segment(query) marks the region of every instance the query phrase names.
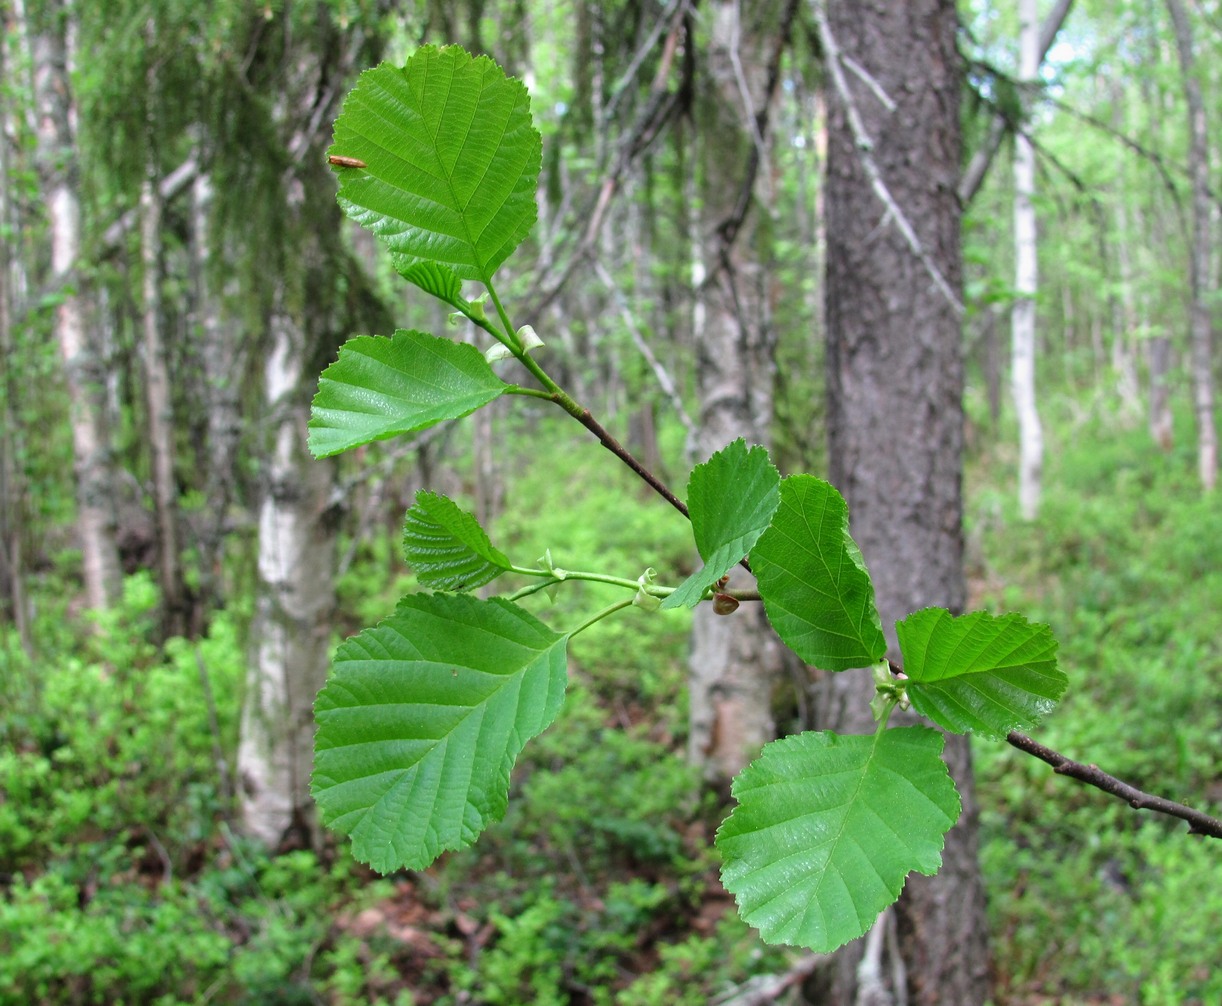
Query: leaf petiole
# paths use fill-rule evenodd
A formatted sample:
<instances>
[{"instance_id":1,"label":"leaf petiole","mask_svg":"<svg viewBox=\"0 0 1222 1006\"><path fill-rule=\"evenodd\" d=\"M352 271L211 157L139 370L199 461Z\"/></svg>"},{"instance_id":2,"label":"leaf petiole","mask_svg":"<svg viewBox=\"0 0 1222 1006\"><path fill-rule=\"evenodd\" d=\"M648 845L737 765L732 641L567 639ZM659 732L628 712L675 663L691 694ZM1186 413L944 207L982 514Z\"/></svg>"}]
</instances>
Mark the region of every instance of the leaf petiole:
<instances>
[{"instance_id":1,"label":"leaf petiole","mask_svg":"<svg viewBox=\"0 0 1222 1006\"><path fill-rule=\"evenodd\" d=\"M586 629L619 610L632 606L634 602L634 598L629 598L617 602L607 607L596 613L568 634L569 638L574 637Z\"/></svg>"}]
</instances>

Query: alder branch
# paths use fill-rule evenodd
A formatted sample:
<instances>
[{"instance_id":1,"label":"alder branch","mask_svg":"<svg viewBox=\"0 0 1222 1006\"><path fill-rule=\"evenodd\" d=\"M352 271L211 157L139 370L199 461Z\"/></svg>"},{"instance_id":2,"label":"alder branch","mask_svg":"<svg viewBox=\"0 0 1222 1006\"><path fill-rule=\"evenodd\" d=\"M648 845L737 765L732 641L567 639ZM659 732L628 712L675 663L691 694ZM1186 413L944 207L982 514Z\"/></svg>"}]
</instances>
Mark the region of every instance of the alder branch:
<instances>
[{"instance_id":1,"label":"alder branch","mask_svg":"<svg viewBox=\"0 0 1222 1006\"><path fill-rule=\"evenodd\" d=\"M586 429L593 433L602 445L612 453L686 518L691 519L686 504L681 500L656 476L595 419L588 408L580 408L580 412L570 412Z\"/></svg>"},{"instance_id":2,"label":"alder branch","mask_svg":"<svg viewBox=\"0 0 1222 1006\"><path fill-rule=\"evenodd\" d=\"M1057 774L1065 775L1125 801L1133 808L1153 811L1186 821L1190 825L1189 833L1222 839L1222 821L1183 804L1147 793L1105 772L1095 765L1076 762L1018 732L1010 732L1005 739L1010 745L1049 764Z\"/></svg>"},{"instance_id":3,"label":"alder branch","mask_svg":"<svg viewBox=\"0 0 1222 1006\"><path fill-rule=\"evenodd\" d=\"M883 224L889 219L893 221L914 255L918 258L942 295L961 317L964 312L963 303L920 240L911 224L890 191L872 154L874 142L866 130L845 76L843 66L844 58L832 33L825 12L820 4L814 4L815 17L827 68L837 93L844 104L847 119L860 162L870 181L872 188L886 209Z\"/></svg>"},{"instance_id":4,"label":"alder branch","mask_svg":"<svg viewBox=\"0 0 1222 1006\"><path fill-rule=\"evenodd\" d=\"M1070 777L1125 801L1134 808L1149 810L1186 821L1190 826L1189 833L1222 839L1222 821L1183 804L1147 793L1103 771L1096 765L1079 763L1017 731L1010 731L1005 740L1012 746L1049 764L1056 773ZM902 666L888 658L888 666L894 676L905 678Z\"/></svg>"}]
</instances>

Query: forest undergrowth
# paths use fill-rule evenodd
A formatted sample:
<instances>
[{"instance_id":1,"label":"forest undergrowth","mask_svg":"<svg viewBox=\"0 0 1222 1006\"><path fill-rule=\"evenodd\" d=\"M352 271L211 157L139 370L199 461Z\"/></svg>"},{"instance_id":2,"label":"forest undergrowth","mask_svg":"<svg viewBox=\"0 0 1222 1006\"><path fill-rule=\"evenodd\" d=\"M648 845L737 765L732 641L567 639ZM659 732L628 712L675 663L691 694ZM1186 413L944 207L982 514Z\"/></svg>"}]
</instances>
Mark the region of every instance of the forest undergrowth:
<instances>
[{"instance_id":1,"label":"forest undergrowth","mask_svg":"<svg viewBox=\"0 0 1222 1006\"><path fill-rule=\"evenodd\" d=\"M566 710L520 761L507 816L472 849L448 855L427 872L378 878L351 860L346 847L266 855L228 826L243 677L246 612L232 605L198 643L149 644L158 601L149 575L129 576L124 603L92 631L74 608L74 557L63 553L42 573L36 598L38 658L31 664L8 628L0 652L0 1003L569 1004L652 1006L714 1003L757 975L786 971L794 952L765 946L737 919L718 881L710 840L724 809L685 762L687 615L638 613L592 627L574 650ZM1222 651L1222 509L1198 491L1190 447L1160 455L1141 424L1067 413L1052 422L1044 515L1025 526L1014 515L1011 458L996 448L970 463L968 505L973 602L1051 623L1072 691L1038 738L1153 791L1218 808L1222 801ZM1222 1002L1215 941L1222 928L1222 864L1200 840L1059 777L1007 746L977 742L982 852L989 902L997 1004ZM518 554L547 549L568 566L596 565L635 578L642 562L679 571L689 564L687 528L603 459L595 443L574 442L562 464L531 465L528 431L519 431L495 538ZM390 603L406 586L390 526L359 546L340 589L341 605ZM562 595L547 616L558 625L592 606L585 584ZM666 431L662 453L681 471L679 432ZM344 609L340 625L363 617Z\"/></svg>"}]
</instances>

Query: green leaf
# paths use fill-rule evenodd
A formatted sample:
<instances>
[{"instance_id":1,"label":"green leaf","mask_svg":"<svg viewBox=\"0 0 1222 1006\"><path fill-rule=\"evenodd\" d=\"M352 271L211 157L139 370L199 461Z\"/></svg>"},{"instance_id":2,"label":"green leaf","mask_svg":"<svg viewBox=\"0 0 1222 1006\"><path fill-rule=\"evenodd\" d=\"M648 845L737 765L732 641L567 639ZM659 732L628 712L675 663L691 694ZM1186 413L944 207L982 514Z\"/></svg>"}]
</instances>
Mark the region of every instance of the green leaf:
<instances>
[{"instance_id":1,"label":"green leaf","mask_svg":"<svg viewBox=\"0 0 1222 1006\"><path fill-rule=\"evenodd\" d=\"M810 474L785 477L780 486L781 502L768 529L751 551L751 561L769 620L783 641L805 662L825 670L835 671L871 666L886 654L886 644L874 600L874 592L859 549L849 534L847 505L835 488Z\"/></svg>"},{"instance_id":2,"label":"green leaf","mask_svg":"<svg viewBox=\"0 0 1222 1006\"><path fill-rule=\"evenodd\" d=\"M474 516L446 497L422 489L416 495L416 503L406 513L403 539L405 558L423 585L446 591L464 591L486 584L512 567L507 557L492 545L487 535Z\"/></svg>"},{"instance_id":3,"label":"green leaf","mask_svg":"<svg viewBox=\"0 0 1222 1006\"><path fill-rule=\"evenodd\" d=\"M344 642L337 651L333 674L314 704L318 726L312 790L326 825L352 837L354 855L380 872L427 867L443 850L468 846L489 823L502 817L505 810L511 769L524 744L552 723L562 704L566 680L565 651L568 637L553 632L526 611L502 599L479 600L466 595L416 594L403 597L392 617Z\"/></svg>"},{"instance_id":4,"label":"green leaf","mask_svg":"<svg viewBox=\"0 0 1222 1006\"><path fill-rule=\"evenodd\" d=\"M461 282L455 273L447 267L430 262L419 262L402 270L403 277L433 296L454 307L467 311L471 305L461 296Z\"/></svg>"},{"instance_id":5,"label":"green leaf","mask_svg":"<svg viewBox=\"0 0 1222 1006\"><path fill-rule=\"evenodd\" d=\"M946 729L961 733L975 731L988 736L1003 736L1013 729L1028 729L1050 711L1064 694L1069 680L1056 664L1057 643L1048 626L1030 622L1016 613L998 617L979 611L956 618L944 609L929 608L911 614L896 626L903 658L907 693L915 709Z\"/></svg>"},{"instance_id":6,"label":"green leaf","mask_svg":"<svg viewBox=\"0 0 1222 1006\"><path fill-rule=\"evenodd\" d=\"M390 338L363 335L349 340L341 349L338 360L323 371L309 421L309 448L316 458L326 457L359 445L426 428L444 420L458 418L497 398L508 387L492 371L477 348L415 331L399 330Z\"/></svg>"},{"instance_id":7,"label":"green leaf","mask_svg":"<svg viewBox=\"0 0 1222 1006\"><path fill-rule=\"evenodd\" d=\"M760 446L747 447L741 438L712 455L708 461L695 467L689 479L687 500L696 544L704 563L703 567L685 580L663 603L663 608L694 607L699 603L706 589L715 583L748 553L767 528L779 502L779 474L770 461L767 450Z\"/></svg>"},{"instance_id":8,"label":"green leaf","mask_svg":"<svg viewBox=\"0 0 1222 1006\"><path fill-rule=\"evenodd\" d=\"M940 754L944 740L939 732L920 726L885 730L868 737L806 732L769 744L733 783L732 793L739 803L717 833L716 843L723 857L722 882L735 895L743 920L758 929L766 942L800 945L818 952L829 952L866 932L881 911L897 899L910 870L932 876L940 867L943 837L959 815L959 797Z\"/></svg>"},{"instance_id":9,"label":"green leaf","mask_svg":"<svg viewBox=\"0 0 1222 1006\"><path fill-rule=\"evenodd\" d=\"M408 272L422 260L439 264L461 279L487 281L530 231L536 218L535 189L541 162L541 138L532 123L526 89L487 57L475 58L457 46L426 46L417 51L402 69L386 63L364 72L345 101L336 125L331 153L365 162L363 170L337 169L340 180L339 202L349 216L381 237L389 248L397 269L414 282L420 281Z\"/></svg>"}]
</instances>

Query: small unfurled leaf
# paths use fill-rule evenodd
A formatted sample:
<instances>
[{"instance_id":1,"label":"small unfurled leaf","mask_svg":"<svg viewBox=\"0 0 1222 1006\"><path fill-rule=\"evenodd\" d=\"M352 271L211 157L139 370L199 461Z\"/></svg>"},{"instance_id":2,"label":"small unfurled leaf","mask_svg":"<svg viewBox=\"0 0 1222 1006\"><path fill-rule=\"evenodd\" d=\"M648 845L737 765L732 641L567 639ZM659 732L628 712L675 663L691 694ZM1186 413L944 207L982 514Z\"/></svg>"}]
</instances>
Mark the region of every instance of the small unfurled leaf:
<instances>
[{"instance_id":1,"label":"small unfurled leaf","mask_svg":"<svg viewBox=\"0 0 1222 1006\"><path fill-rule=\"evenodd\" d=\"M886 646L874 600L874 591L858 547L848 533L848 508L839 493L827 482L810 475L794 475L781 481L781 501L769 527L751 551L751 561L768 618L780 637L805 662L830 672L869 666L885 656Z\"/></svg>"},{"instance_id":2,"label":"small unfurled leaf","mask_svg":"<svg viewBox=\"0 0 1222 1006\"><path fill-rule=\"evenodd\" d=\"M704 562L703 567L685 580L663 603L664 608L693 607L699 603L706 590L748 554L768 525L778 505L780 476L770 461L766 448L759 446L748 447L742 438L713 454L708 461L695 467L689 479L687 500L697 549Z\"/></svg>"},{"instance_id":3,"label":"small unfurled leaf","mask_svg":"<svg viewBox=\"0 0 1222 1006\"><path fill-rule=\"evenodd\" d=\"M830 952L867 931L880 912L896 900L910 871L931 875L940 867L944 836L959 815L959 797L940 754L944 741L938 732L922 726L886 730L871 736L840 736L830 733L802 733L769 744L733 783L732 794L739 803L717 833L716 844L723 857L722 882L737 900L743 920L757 928L765 941L803 946L820 953Z\"/></svg>"},{"instance_id":4,"label":"small unfurled leaf","mask_svg":"<svg viewBox=\"0 0 1222 1006\"><path fill-rule=\"evenodd\" d=\"M343 103L330 153L358 159L366 165L359 171L339 169L339 201L348 215L384 240L400 273L417 283L411 271L420 262L436 263L460 279L487 281L528 234L536 218L535 190L541 163L541 138L532 123L526 89L487 57L473 57L457 46L424 46L401 68L385 63L364 72Z\"/></svg>"},{"instance_id":5,"label":"small unfurled leaf","mask_svg":"<svg viewBox=\"0 0 1222 1006\"><path fill-rule=\"evenodd\" d=\"M340 350L339 358L323 372L313 404L309 424L309 447L315 457L326 457L359 445L426 428L444 420L459 418L495 399L508 388L492 371L477 348L415 331L398 330L393 337L359 336L349 340Z\"/></svg>"},{"instance_id":6,"label":"small unfurled leaf","mask_svg":"<svg viewBox=\"0 0 1222 1006\"><path fill-rule=\"evenodd\" d=\"M467 591L486 584L512 567L506 556L494 547L474 516L444 496L421 489L416 495L415 504L408 510L405 518L403 540L405 558L423 585L446 591Z\"/></svg>"},{"instance_id":7,"label":"small unfurled leaf","mask_svg":"<svg viewBox=\"0 0 1222 1006\"><path fill-rule=\"evenodd\" d=\"M461 281L451 268L432 262L418 262L403 269L400 275L426 292L448 304L462 310L466 310L471 307L463 298L461 292Z\"/></svg>"},{"instance_id":8,"label":"small unfurled leaf","mask_svg":"<svg viewBox=\"0 0 1222 1006\"><path fill-rule=\"evenodd\" d=\"M524 744L551 724L561 707L566 681L565 651L568 637L553 632L526 611L502 599L481 600L457 594L415 594L404 597L391 617L341 644L335 657L333 674L316 700L315 768L311 787L326 825L352 837L354 856L380 872L427 867L443 850L468 846L489 823L504 816L511 769Z\"/></svg>"},{"instance_id":9,"label":"small unfurled leaf","mask_svg":"<svg viewBox=\"0 0 1222 1006\"><path fill-rule=\"evenodd\" d=\"M1049 627L1013 614L997 617L979 611L955 618L945 609L931 608L917 611L898 623L896 627L903 658L907 693L914 708L948 730L961 733L973 731L990 736L1003 736L1010 731L1029 729L1052 709L1065 692L1069 680L1056 664L1057 643Z\"/></svg>"}]
</instances>

